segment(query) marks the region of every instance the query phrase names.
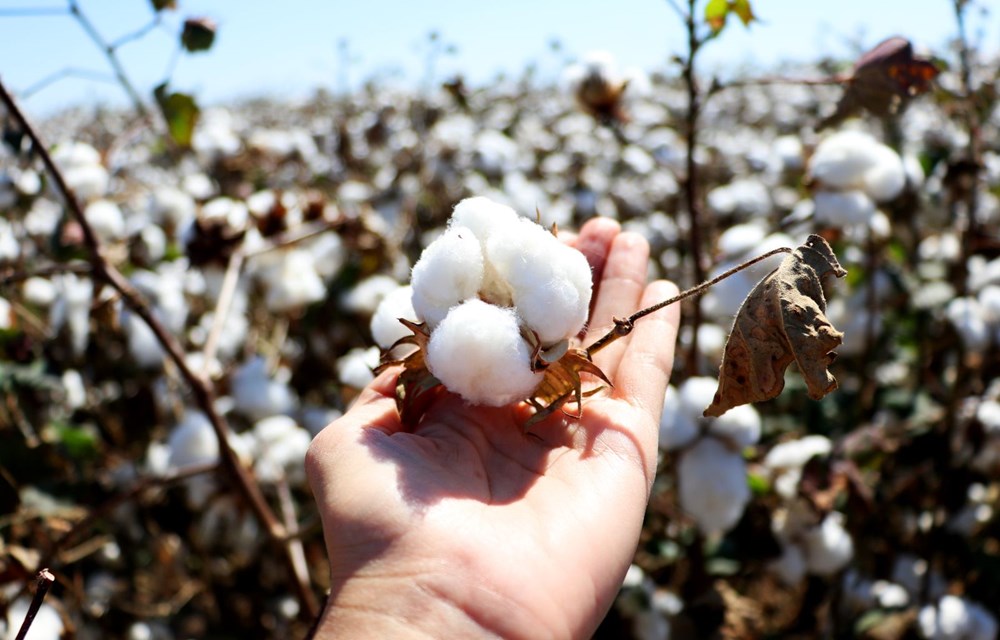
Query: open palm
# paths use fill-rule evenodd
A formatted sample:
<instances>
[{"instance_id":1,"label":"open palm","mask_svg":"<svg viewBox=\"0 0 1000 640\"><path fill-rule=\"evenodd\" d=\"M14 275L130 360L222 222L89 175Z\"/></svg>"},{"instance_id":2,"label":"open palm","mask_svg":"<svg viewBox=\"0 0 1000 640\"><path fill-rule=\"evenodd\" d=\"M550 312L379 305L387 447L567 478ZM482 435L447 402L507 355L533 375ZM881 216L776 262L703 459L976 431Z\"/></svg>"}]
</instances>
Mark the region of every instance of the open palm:
<instances>
[{"instance_id":1,"label":"open palm","mask_svg":"<svg viewBox=\"0 0 1000 640\"><path fill-rule=\"evenodd\" d=\"M615 386L584 402L580 418L557 413L526 433L523 426L532 410L523 404L498 408L471 406L442 389L416 428L401 425L392 395L398 369L385 371L368 386L351 409L317 436L307 457L307 467L322 517L331 568L331 595L317 636L444 637L582 637L591 634L610 606L633 554L655 469L657 426L671 366L679 316L675 305L643 319L631 335L602 350L595 360ZM595 218L568 240L588 257L595 274L596 293L586 345L613 327L613 315L621 316L674 295L675 287L663 281L645 285L649 246L637 235L620 232L617 223Z\"/></svg>"}]
</instances>

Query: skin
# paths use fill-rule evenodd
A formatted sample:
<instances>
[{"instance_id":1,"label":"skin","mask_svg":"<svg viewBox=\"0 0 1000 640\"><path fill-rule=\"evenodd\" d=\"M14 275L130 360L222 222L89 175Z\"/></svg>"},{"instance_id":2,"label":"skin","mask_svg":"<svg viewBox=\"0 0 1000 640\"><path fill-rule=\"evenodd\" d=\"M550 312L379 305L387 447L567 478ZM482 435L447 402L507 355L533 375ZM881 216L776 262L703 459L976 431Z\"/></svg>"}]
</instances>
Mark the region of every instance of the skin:
<instances>
[{"instance_id":1,"label":"skin","mask_svg":"<svg viewBox=\"0 0 1000 640\"><path fill-rule=\"evenodd\" d=\"M398 369L385 371L366 388L349 411L318 434L307 455L306 468L321 513L330 565L331 593L314 637L473 638L579 638L591 636L611 605L633 557L656 466L658 424L673 359L679 316L676 304L637 322L634 332L598 353L595 360L615 386L585 400L580 418L557 412L526 434L522 426L532 412L525 404L496 408L473 406L442 390L415 429L401 425L392 396ZM586 346L613 326L613 319L677 294L675 286L662 280L646 285L649 244L607 219L593 219L565 240L585 253L594 271L596 288Z\"/></svg>"}]
</instances>

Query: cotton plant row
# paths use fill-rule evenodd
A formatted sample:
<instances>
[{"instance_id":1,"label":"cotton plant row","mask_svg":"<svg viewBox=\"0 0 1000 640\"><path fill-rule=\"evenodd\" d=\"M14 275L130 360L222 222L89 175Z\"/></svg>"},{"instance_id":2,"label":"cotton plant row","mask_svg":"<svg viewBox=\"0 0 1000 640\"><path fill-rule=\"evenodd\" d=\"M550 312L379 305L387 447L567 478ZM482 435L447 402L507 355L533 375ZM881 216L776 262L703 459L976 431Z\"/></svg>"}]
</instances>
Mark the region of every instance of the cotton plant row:
<instances>
[{"instance_id":1,"label":"cotton plant row","mask_svg":"<svg viewBox=\"0 0 1000 640\"><path fill-rule=\"evenodd\" d=\"M348 210L361 210L386 239L405 238L413 224L411 201L422 197L421 226L442 225L454 201L481 194L525 212L541 211L543 223L574 227L593 214L608 215L646 236L653 248L652 271L672 277L682 271L680 244L685 222L674 217L683 170L683 141L667 123L684 111L683 91L654 79L646 91L625 90L630 121L622 125L620 139L573 108L573 97L542 90L522 94L512 83L470 97L468 111L451 108L443 97L430 98L435 120L418 121L407 106L411 97L378 88L341 111L298 113L283 106L209 111L195 135L196 156L168 169L145 162L151 152L139 145L111 150L68 141L56 146L56 156L86 204L87 217L109 245L125 247L136 266L129 277L150 299L160 320L184 338L190 357L222 386L222 411L244 428L233 445L247 461L297 477L294 467L265 461L269 448L287 440L290 451L343 405L299 397L288 376L303 352L322 351L328 336L296 335L287 350L259 360L251 353L260 331L255 309L266 308L270 318L291 322L335 296L337 310L351 318L365 318L410 275L407 261L379 263L376 276L341 286L347 241L334 233L317 236L326 249L305 243L248 258L221 323L214 318L231 246L204 253L198 263L183 249L228 238L249 255L266 242L256 224L283 206L294 229L306 211L295 182L330 181L334 199ZM947 195L943 162L925 176L914 169L914 158L928 147L954 153L966 143L961 130L930 101L916 101L902 119L903 145L896 156L856 123L822 136L811 132L807 114L822 104L823 92L803 87L751 87L714 96L707 107L713 126L695 153L708 186L708 206L724 229L714 246L712 276L772 247L789 246L819 228L840 233L845 264L863 266L869 234L880 243L900 233L889 193L901 182L931 205ZM760 437L749 443L726 432L726 420L750 420L741 406L714 420L699 415L711 393L683 383L672 394L696 396L689 416L697 435L671 451L684 511L711 536L732 532L750 499L746 473L764 474L772 484L775 533L783 553L771 573L792 584L801 573L817 576L816 547L842 558L850 540L850 513L803 519L788 487L798 485L795 466L768 466L773 433ZM935 320L954 329L970 352L991 350L997 342L993 305L996 260L964 255L957 233L933 205L920 226L920 271L915 281L901 281L884 268L858 282L840 282L826 312L845 336L838 352L852 363L866 355L874 339L893 337L882 304L906 294ZM162 355L143 324L81 274L28 280L10 295L9 325L19 327L18 304L26 302L52 332L65 331L78 355L93 345L94 309L109 304L122 328L129 360L141 366L169 398L170 380L161 374ZM0 228L0 262L41 257L63 214L33 165L14 163L0 180L0 199L21 211ZM713 285L703 302L709 320L698 331L702 373L715 373L740 299L781 260L777 257ZM193 407L163 407L164 418L144 458L145 471L158 474L174 470L187 454L208 461L216 454ZM954 611L975 610L975 596L959 607L938 588L926 602L896 575L884 584L855 572L844 575L843 587L871 606L893 609L902 587L925 619L949 630ZM362 387L370 378L377 354L360 340L352 350L322 352L334 365L337 387ZM990 418L995 392L968 398L961 414L973 430L986 426L986 441L973 462L977 470L995 469L998 446ZM989 524L993 483L986 479L969 497L953 526L971 536ZM76 359L60 377L68 404L95 407L89 371ZM406 330L395 318L421 319L404 308L412 293L391 294L402 310L379 312L390 336L377 339L388 346ZM530 325L518 312L474 321L501 326L508 337ZM944 273L964 260L969 279L960 298ZM650 586L658 612L668 618L683 606ZM217 516L232 509L211 486L200 496ZM996 225L996 199L983 192L978 220ZM722 471L704 488L697 481L704 458ZM996 153L986 150L987 185L997 185ZM213 331L216 362L199 361ZM428 246L435 235L425 230L412 234L412 243ZM247 175L239 184L213 166ZM270 173L254 175L249 157ZM878 373L899 380L886 366ZM859 541L853 555L866 553Z\"/></svg>"}]
</instances>

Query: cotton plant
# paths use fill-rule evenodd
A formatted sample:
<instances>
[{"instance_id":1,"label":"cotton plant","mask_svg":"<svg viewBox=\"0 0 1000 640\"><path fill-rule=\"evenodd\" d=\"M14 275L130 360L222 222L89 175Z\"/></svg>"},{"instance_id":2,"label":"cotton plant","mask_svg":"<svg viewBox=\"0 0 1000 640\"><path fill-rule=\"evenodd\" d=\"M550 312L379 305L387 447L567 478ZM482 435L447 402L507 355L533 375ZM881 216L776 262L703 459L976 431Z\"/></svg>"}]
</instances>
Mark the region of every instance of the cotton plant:
<instances>
[{"instance_id":1,"label":"cotton plant","mask_svg":"<svg viewBox=\"0 0 1000 640\"><path fill-rule=\"evenodd\" d=\"M710 534L722 533L732 528L739 520L751 497L745 461L741 450L756 443L760 437L761 423L760 416L752 406L742 405L717 418L705 418L702 409L711 402L717 386L716 379L705 377L691 377L678 388L668 386L660 422L660 446L662 450L676 452L679 457L677 464L678 493L681 507L693 518L703 532Z\"/></svg>"},{"instance_id":2,"label":"cotton plant","mask_svg":"<svg viewBox=\"0 0 1000 640\"><path fill-rule=\"evenodd\" d=\"M937 602L923 606L918 613L917 624L921 637L927 640L995 640L1000 632L1000 623L995 615L979 604L966 598L954 595L944 595Z\"/></svg>"},{"instance_id":3,"label":"cotton plant","mask_svg":"<svg viewBox=\"0 0 1000 640\"><path fill-rule=\"evenodd\" d=\"M865 132L848 129L834 133L820 142L809 160L807 174L815 189L813 197L815 219L817 223L839 227L871 224L876 219L877 205L895 199L906 186L907 176L904 164L898 153Z\"/></svg>"}]
</instances>

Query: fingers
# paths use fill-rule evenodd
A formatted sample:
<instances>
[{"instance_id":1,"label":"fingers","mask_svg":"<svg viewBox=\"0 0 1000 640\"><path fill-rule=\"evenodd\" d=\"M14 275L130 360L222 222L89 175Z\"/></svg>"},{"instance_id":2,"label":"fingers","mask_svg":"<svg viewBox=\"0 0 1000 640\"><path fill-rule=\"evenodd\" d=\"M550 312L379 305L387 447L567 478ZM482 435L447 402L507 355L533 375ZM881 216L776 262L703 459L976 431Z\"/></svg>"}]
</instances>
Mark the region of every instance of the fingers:
<instances>
[{"instance_id":1,"label":"fingers","mask_svg":"<svg viewBox=\"0 0 1000 640\"><path fill-rule=\"evenodd\" d=\"M613 396L624 400L648 413L657 423L662 410L665 392L670 376L674 358L675 345L680 319L680 304L673 304L637 321L623 353L616 376L612 380L615 385ZM673 297L679 292L673 282L657 281L646 287L639 306L645 308Z\"/></svg>"},{"instance_id":2,"label":"fingers","mask_svg":"<svg viewBox=\"0 0 1000 640\"><path fill-rule=\"evenodd\" d=\"M589 345L613 328L615 317L626 317L638 309L646 280L649 245L640 235L629 232L618 233L612 242L597 290L596 297L584 345ZM595 362L611 380L615 380L620 360L625 348L628 337L617 341L595 355Z\"/></svg>"},{"instance_id":3,"label":"fingers","mask_svg":"<svg viewBox=\"0 0 1000 640\"><path fill-rule=\"evenodd\" d=\"M567 234L566 242L584 254L592 270L592 278L595 285L595 300L597 295L596 290L600 284L607 259L614 239L620 232L620 225L614 220L599 217L591 219L585 223L577 235Z\"/></svg>"}]
</instances>

